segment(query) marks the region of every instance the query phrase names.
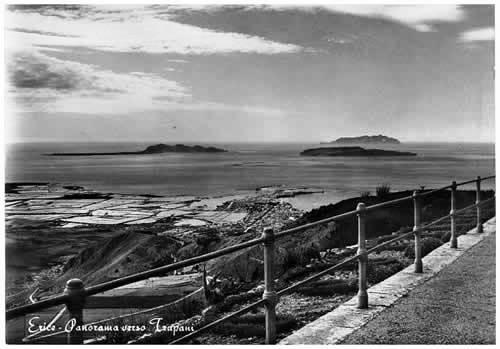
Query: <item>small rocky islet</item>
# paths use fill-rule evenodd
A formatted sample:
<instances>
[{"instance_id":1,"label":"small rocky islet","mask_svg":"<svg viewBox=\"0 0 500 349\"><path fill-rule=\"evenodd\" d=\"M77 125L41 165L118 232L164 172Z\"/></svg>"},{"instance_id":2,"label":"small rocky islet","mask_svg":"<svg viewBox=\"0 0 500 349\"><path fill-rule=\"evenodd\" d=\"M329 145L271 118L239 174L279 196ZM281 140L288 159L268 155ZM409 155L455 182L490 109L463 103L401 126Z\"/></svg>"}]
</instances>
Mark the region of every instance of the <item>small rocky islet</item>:
<instances>
[{"instance_id":1,"label":"small rocky islet","mask_svg":"<svg viewBox=\"0 0 500 349\"><path fill-rule=\"evenodd\" d=\"M76 153L52 153L46 155L55 156L91 156L114 155L145 155L167 153L220 153L227 152L227 150L210 146L206 147L198 145L191 146L182 144L169 145L161 143L149 146L145 149L140 151L122 152L104 152L92 153L88 152Z\"/></svg>"},{"instance_id":2,"label":"small rocky islet","mask_svg":"<svg viewBox=\"0 0 500 349\"><path fill-rule=\"evenodd\" d=\"M317 148L307 149L301 152L300 155L305 156L339 156L350 157L354 156L359 157L366 157L389 156L416 156L416 153L408 152L404 152L391 150L373 149L367 149L357 146L351 146L349 147L323 147Z\"/></svg>"},{"instance_id":3,"label":"small rocky islet","mask_svg":"<svg viewBox=\"0 0 500 349\"><path fill-rule=\"evenodd\" d=\"M168 153L222 153L227 152L227 150L210 146L206 147L198 145L191 146L182 144L170 145L161 143L149 146L141 151L119 152L104 152L56 153L45 154L52 156L93 156L126 155L146 155ZM357 146L347 146L345 147L326 147L307 149L301 152L300 155L305 156L365 156L369 157L376 156L416 156L417 154L409 152L404 152L391 150L373 149L367 149ZM362 136L355 139L364 139L368 143L376 137L375 140L380 140L382 136ZM382 138L384 143L393 143L390 139ZM334 142L342 142L343 137ZM368 137L368 141L362 137Z\"/></svg>"},{"instance_id":4,"label":"small rocky islet","mask_svg":"<svg viewBox=\"0 0 500 349\"><path fill-rule=\"evenodd\" d=\"M366 135L355 137L340 137L334 141L321 143L324 144L335 144L333 143L340 144L399 144L401 143L398 139L379 134L381 135L374 135L370 136Z\"/></svg>"}]
</instances>

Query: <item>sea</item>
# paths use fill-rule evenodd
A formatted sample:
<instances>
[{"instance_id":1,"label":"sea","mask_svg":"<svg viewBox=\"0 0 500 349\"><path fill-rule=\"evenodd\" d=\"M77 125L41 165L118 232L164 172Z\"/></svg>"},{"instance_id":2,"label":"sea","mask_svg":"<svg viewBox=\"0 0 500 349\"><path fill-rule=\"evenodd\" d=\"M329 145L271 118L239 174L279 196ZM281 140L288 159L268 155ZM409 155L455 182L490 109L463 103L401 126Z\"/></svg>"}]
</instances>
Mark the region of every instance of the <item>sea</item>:
<instances>
[{"instance_id":1,"label":"sea","mask_svg":"<svg viewBox=\"0 0 500 349\"><path fill-rule=\"evenodd\" d=\"M200 144L215 146L229 151L225 153L209 153L195 154L167 153L151 155L82 156L76 157L49 156L50 153L99 152L121 152L142 150L155 142L132 143L19 143L6 145L5 182L47 182L81 186L95 191L128 194L149 194L167 196L184 195L202 197L215 197L252 194L260 187L306 188L313 189L319 193L299 196L288 200L297 208L306 210L359 195L364 192L375 193L376 186L389 185L392 191L422 188L436 188L450 184L452 180L461 181L495 174L495 148L493 143L404 143L396 145L364 145L362 147L415 152L418 156L376 157L308 157L299 155L302 150L335 145L312 143L222 143ZM482 184L483 189L495 189L494 179Z\"/></svg>"}]
</instances>

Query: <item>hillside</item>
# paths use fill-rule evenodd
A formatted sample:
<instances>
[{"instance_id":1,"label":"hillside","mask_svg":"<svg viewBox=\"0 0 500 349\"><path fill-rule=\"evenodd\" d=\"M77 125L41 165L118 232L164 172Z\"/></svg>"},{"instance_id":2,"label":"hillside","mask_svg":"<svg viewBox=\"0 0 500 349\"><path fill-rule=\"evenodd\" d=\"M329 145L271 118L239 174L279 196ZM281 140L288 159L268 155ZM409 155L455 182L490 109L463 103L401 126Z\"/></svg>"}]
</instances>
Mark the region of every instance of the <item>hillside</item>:
<instances>
[{"instance_id":1,"label":"hillside","mask_svg":"<svg viewBox=\"0 0 500 349\"><path fill-rule=\"evenodd\" d=\"M328 143L354 144L398 144L402 143L397 139L383 135L374 135L372 136L364 135L357 137L342 137Z\"/></svg>"},{"instance_id":2,"label":"hillside","mask_svg":"<svg viewBox=\"0 0 500 349\"><path fill-rule=\"evenodd\" d=\"M300 155L305 156L364 156L368 157L381 156L416 156L417 154L410 152L403 152L390 150L374 149L367 149L356 146L351 147L325 147L319 148L307 149L301 152Z\"/></svg>"}]
</instances>

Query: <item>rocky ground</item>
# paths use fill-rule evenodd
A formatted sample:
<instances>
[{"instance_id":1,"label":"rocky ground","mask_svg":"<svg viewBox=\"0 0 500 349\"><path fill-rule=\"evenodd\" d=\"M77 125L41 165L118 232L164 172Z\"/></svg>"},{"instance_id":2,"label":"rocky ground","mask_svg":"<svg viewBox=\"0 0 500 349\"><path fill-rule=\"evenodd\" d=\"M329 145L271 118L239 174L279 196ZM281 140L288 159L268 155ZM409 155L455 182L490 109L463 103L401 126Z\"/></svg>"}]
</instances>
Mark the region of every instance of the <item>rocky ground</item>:
<instances>
[{"instance_id":1,"label":"rocky ground","mask_svg":"<svg viewBox=\"0 0 500 349\"><path fill-rule=\"evenodd\" d=\"M65 274L75 263L75 258L81 263L89 260L88 254L100 253L103 258L119 245L163 245L174 249L172 257L151 249L142 257L157 261L152 264L164 264L211 248L210 243L221 241L224 236L231 241L252 238L261 233L264 226L279 228L303 214L280 198L304 193L304 189L265 188L256 190L255 195L245 197L237 195L213 198L199 198L190 196L162 197L99 193L81 187L39 183L6 184L6 236L8 297L25 289L39 286L40 282L54 280L57 275ZM122 265L110 278L123 276L136 271ZM175 256L175 250L190 244L194 239L197 243L196 248L184 248L180 256ZM97 250L106 241L108 249L104 251ZM109 277L97 277L92 280L97 283ZM85 270L86 274L97 270ZM87 257L80 254L86 250Z\"/></svg>"},{"instance_id":2,"label":"rocky ground","mask_svg":"<svg viewBox=\"0 0 500 349\"><path fill-rule=\"evenodd\" d=\"M25 303L28 295L37 287L40 298L61 291L66 279L80 277L89 285L196 256L260 236L264 227L271 226L277 230L310 222L354 209L361 198L350 199L305 213L293 208L285 199L295 195L308 195L308 188L260 188L254 195L213 198L132 196L91 192L79 187L66 187L42 184L7 185L6 203L8 280L13 280L8 305ZM275 271L278 290L286 287L355 254L356 248L347 246L355 241L356 231L355 219L348 219L310 229L277 242ZM260 298L262 294L262 248L257 246L208 262L205 266L212 281L211 288L219 295L195 311L190 303L185 313L198 314L184 321L198 326L229 313ZM277 308L279 338L333 309L356 292L357 265L353 263L283 297ZM262 308L230 321L197 338L193 343L262 343L264 333ZM370 256L369 284L374 284L409 265L413 259L413 240L407 239ZM384 210L368 217L369 247L390 238L401 229L412 226L413 213L410 201L406 206ZM450 194L445 192L424 203L423 212L424 221L447 214ZM427 253L449 239L449 220L424 233L424 249ZM172 338L167 335L146 333L141 339L126 337L108 337L105 341L117 342L166 343ZM370 205L404 196L409 192L399 192L383 197L362 197L363 201ZM474 192L458 192L458 209L474 201ZM462 233L474 225L474 214L468 214L459 225ZM164 284L170 275L152 282L143 283L140 295L148 293L147 286ZM177 274L200 275L200 265L180 270ZM201 286L199 277L194 277L195 284L187 285L189 290ZM120 294L133 294L136 290L119 290ZM494 206L484 216L494 215Z\"/></svg>"},{"instance_id":3,"label":"rocky ground","mask_svg":"<svg viewBox=\"0 0 500 349\"><path fill-rule=\"evenodd\" d=\"M354 263L336 272L326 275L310 285L300 288L295 292L282 296L277 307L277 333L278 341L289 335L295 330L329 312L348 299L355 295L357 291L357 269ZM200 335L189 343L196 344L264 344L264 314L261 308L220 325L206 333ZM413 263L414 256L413 249L414 241L410 238L389 246L382 251L369 255L368 283L369 287L383 280ZM353 248L329 249L322 256L322 260L312 260L308 265L291 268L291 273L276 280L279 289L286 287L338 262L339 260L355 253ZM423 234L423 255L425 255L445 242L449 240L449 220L437 225ZM475 210L470 210L457 219L457 230L459 235L475 227ZM143 337L133 343L167 343L173 338L165 335L156 336L152 335ZM251 301L239 303L228 309L219 313L211 321L237 310ZM494 204L484 208L483 213L486 218L494 215ZM384 239L376 239L368 244L372 246ZM257 292L262 285L247 293ZM255 297L252 302L259 298Z\"/></svg>"}]
</instances>

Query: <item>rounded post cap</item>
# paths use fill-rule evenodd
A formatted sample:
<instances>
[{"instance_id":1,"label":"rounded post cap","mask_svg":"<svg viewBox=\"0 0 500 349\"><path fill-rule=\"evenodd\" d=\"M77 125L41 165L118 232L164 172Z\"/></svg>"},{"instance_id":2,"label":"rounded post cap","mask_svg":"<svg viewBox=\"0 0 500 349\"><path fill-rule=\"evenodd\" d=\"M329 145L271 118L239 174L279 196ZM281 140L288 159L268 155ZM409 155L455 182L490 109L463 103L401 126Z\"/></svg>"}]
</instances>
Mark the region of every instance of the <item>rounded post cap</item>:
<instances>
[{"instance_id":1,"label":"rounded post cap","mask_svg":"<svg viewBox=\"0 0 500 349\"><path fill-rule=\"evenodd\" d=\"M412 195L414 198L418 196L419 194L419 190L414 190Z\"/></svg>"},{"instance_id":2,"label":"rounded post cap","mask_svg":"<svg viewBox=\"0 0 500 349\"><path fill-rule=\"evenodd\" d=\"M263 232L262 236L265 238L270 238L274 236L274 231L272 227L265 227L263 231Z\"/></svg>"},{"instance_id":3,"label":"rounded post cap","mask_svg":"<svg viewBox=\"0 0 500 349\"><path fill-rule=\"evenodd\" d=\"M358 203L358 204L356 209L360 211L364 210L366 209L366 205L362 202Z\"/></svg>"},{"instance_id":4,"label":"rounded post cap","mask_svg":"<svg viewBox=\"0 0 500 349\"><path fill-rule=\"evenodd\" d=\"M480 181L481 180L481 176L477 176L477 180Z\"/></svg>"},{"instance_id":5,"label":"rounded post cap","mask_svg":"<svg viewBox=\"0 0 500 349\"><path fill-rule=\"evenodd\" d=\"M73 290L76 289L83 289L84 287L83 281L82 280L77 278L73 278L73 279L68 280L66 284L66 288L69 289Z\"/></svg>"}]
</instances>

